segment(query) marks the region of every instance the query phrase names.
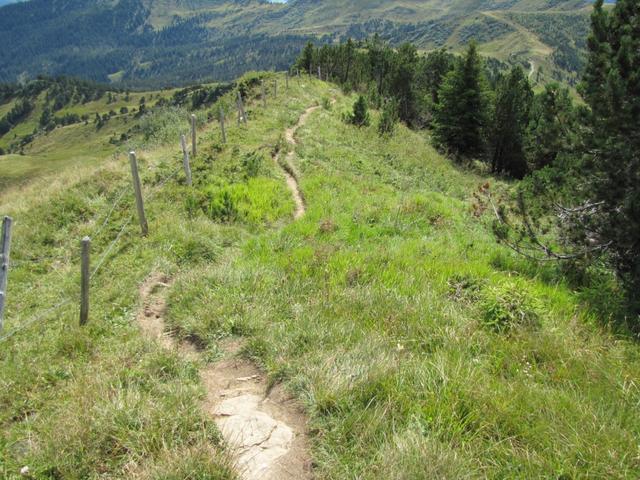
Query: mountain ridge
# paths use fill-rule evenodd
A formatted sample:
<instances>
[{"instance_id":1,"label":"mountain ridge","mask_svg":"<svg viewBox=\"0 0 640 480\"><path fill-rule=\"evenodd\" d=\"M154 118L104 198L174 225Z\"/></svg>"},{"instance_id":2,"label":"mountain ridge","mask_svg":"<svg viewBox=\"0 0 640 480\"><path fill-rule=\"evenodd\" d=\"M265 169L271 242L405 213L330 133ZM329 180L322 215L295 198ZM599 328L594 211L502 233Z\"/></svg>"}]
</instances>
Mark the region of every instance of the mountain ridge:
<instances>
[{"instance_id":1,"label":"mountain ridge","mask_svg":"<svg viewBox=\"0 0 640 480\"><path fill-rule=\"evenodd\" d=\"M581 67L588 22L589 0L480 0L383 2L379 0L322 1L294 0L284 5L255 0L90 0L31 0L6 6L0 11L0 41L7 47L0 54L0 81L11 82L41 74L78 76L95 81L120 83L126 86L160 87L209 80L228 80L248 70L288 67L306 41L332 42L345 37L364 39L376 33L395 45L408 41L425 50L443 47L456 50L475 37L485 54L508 62L525 64L531 61L546 68L551 79L573 81ZM572 15L569 31L561 16ZM564 61L557 61L552 55L561 51ZM548 52L540 52L539 43L546 44ZM560 35L549 36L550 31Z\"/></svg>"}]
</instances>

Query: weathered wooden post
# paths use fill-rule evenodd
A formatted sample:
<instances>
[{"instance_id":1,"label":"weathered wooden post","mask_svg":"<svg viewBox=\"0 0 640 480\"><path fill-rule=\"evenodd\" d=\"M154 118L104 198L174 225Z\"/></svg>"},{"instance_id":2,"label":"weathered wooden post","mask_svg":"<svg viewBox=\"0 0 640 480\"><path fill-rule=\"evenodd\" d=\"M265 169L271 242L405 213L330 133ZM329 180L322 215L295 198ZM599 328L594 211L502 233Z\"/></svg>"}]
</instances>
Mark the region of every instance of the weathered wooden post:
<instances>
[{"instance_id":1,"label":"weathered wooden post","mask_svg":"<svg viewBox=\"0 0 640 480\"><path fill-rule=\"evenodd\" d=\"M181 145L183 153L183 165L185 173L186 178L186 182L188 186L192 186L192 178L190 166L189 155L186 144L186 140L185 135L181 135Z\"/></svg>"},{"instance_id":2,"label":"weathered wooden post","mask_svg":"<svg viewBox=\"0 0 640 480\"><path fill-rule=\"evenodd\" d=\"M285 77L285 89L288 90L289 88L289 71L287 71Z\"/></svg>"},{"instance_id":3,"label":"weathered wooden post","mask_svg":"<svg viewBox=\"0 0 640 480\"><path fill-rule=\"evenodd\" d=\"M318 66L317 71L318 69L318 79L321 80L322 80L321 70L321 66Z\"/></svg>"},{"instance_id":4,"label":"weathered wooden post","mask_svg":"<svg viewBox=\"0 0 640 480\"><path fill-rule=\"evenodd\" d=\"M0 250L1 259L0 257L0 332L2 331L3 325L4 311L6 299L8 280L9 262L11 238L12 217L5 216L2 223Z\"/></svg>"},{"instance_id":5,"label":"weathered wooden post","mask_svg":"<svg viewBox=\"0 0 640 480\"><path fill-rule=\"evenodd\" d=\"M148 226L145 213L141 187L137 163L135 151L129 152L129 156L136 203L137 210L142 234L144 236L148 236Z\"/></svg>"},{"instance_id":6,"label":"weathered wooden post","mask_svg":"<svg viewBox=\"0 0 640 480\"><path fill-rule=\"evenodd\" d=\"M266 99L266 95L264 81L263 79L260 80L261 86L261 94L263 106L263 108L266 108L267 106Z\"/></svg>"},{"instance_id":7,"label":"weathered wooden post","mask_svg":"<svg viewBox=\"0 0 640 480\"><path fill-rule=\"evenodd\" d=\"M197 154L197 148L196 143L197 139L196 126L196 115L192 113L191 118L191 123L192 145L192 155L194 158Z\"/></svg>"},{"instance_id":8,"label":"weathered wooden post","mask_svg":"<svg viewBox=\"0 0 640 480\"><path fill-rule=\"evenodd\" d=\"M219 111L219 119L222 137L222 141L225 145L227 140L226 141L225 121L224 110L222 106L220 106Z\"/></svg>"},{"instance_id":9,"label":"weathered wooden post","mask_svg":"<svg viewBox=\"0 0 640 480\"><path fill-rule=\"evenodd\" d=\"M87 324L89 315L89 299L90 277L90 253L91 239L87 236L81 240L81 296L80 319L80 325L82 326Z\"/></svg>"},{"instance_id":10,"label":"weathered wooden post","mask_svg":"<svg viewBox=\"0 0 640 480\"><path fill-rule=\"evenodd\" d=\"M277 84L278 86L277 82L277 79L275 79L274 82L274 98L277 98L277 90L278 92Z\"/></svg>"},{"instance_id":11,"label":"weathered wooden post","mask_svg":"<svg viewBox=\"0 0 640 480\"><path fill-rule=\"evenodd\" d=\"M244 108L242 97L241 93L238 91L237 101L239 116L238 120L245 124L247 124L247 120L246 115Z\"/></svg>"}]
</instances>

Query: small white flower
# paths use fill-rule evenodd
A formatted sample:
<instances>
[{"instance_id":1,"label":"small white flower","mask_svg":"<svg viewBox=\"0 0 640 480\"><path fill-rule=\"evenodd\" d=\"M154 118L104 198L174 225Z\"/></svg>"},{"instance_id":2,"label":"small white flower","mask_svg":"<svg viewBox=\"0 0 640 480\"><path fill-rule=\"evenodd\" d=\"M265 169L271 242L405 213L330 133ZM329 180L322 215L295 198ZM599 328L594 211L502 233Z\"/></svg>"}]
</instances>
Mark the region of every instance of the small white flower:
<instances>
[{"instance_id":1,"label":"small white flower","mask_svg":"<svg viewBox=\"0 0 640 480\"><path fill-rule=\"evenodd\" d=\"M20 474L23 476L28 476L30 472L30 468L27 466L23 466L20 471Z\"/></svg>"}]
</instances>

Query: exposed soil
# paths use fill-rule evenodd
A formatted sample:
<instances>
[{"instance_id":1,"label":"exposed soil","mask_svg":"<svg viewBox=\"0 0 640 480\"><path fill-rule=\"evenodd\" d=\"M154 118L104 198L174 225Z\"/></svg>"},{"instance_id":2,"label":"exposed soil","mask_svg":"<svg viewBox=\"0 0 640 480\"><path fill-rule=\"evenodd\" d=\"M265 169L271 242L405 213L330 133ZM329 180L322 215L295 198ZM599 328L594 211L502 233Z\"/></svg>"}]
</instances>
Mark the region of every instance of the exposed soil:
<instances>
[{"instance_id":1,"label":"exposed soil","mask_svg":"<svg viewBox=\"0 0 640 480\"><path fill-rule=\"evenodd\" d=\"M203 410L213 417L227 443L235 456L237 471L243 480L304 480L313 478L306 434L306 421L302 408L279 384L269 390L266 376L252 363L238 356L243 344L230 341L223 345L223 359L213 364L205 364L195 345L187 341L179 341L167 329L164 321L167 307L166 292L172 281L162 273L152 273L139 288L142 306L137 316L137 320L144 334L167 349L176 350L184 357L201 361L200 375L207 392L202 405ZM302 217L306 210L302 194L290 162L295 154L293 148L287 155L281 166L296 205L294 219ZM307 109L301 116L296 125L285 131L285 139L292 148L297 145L294 133L305 124L310 114L321 107L315 106ZM278 153L274 158L280 166Z\"/></svg>"},{"instance_id":2,"label":"exposed soil","mask_svg":"<svg viewBox=\"0 0 640 480\"><path fill-rule=\"evenodd\" d=\"M241 478L247 480L302 480L312 478L310 459L306 434L306 421L303 411L296 401L279 386L269 389L265 375L250 362L237 356L242 346L240 342L228 342L223 346L224 358L213 364L205 364L200 370L202 381L206 388L206 397L203 402L202 409L212 416L235 457L237 469ZM138 323L146 336L158 342L166 349L177 349L181 355L197 360L202 360L197 348L192 343L179 341L165 329L166 291L172 282L164 274L152 273L139 288L142 306L137 316Z\"/></svg>"},{"instance_id":3,"label":"exposed soil","mask_svg":"<svg viewBox=\"0 0 640 480\"><path fill-rule=\"evenodd\" d=\"M291 190L294 201L296 205L296 209L294 213L294 219L299 219L305 214L306 208L304 200L296 177L292 166L291 161L295 153L292 149L286 156L282 167L286 180L288 188ZM296 131L305 124L311 113L320 108L319 106L308 107L300 117L296 125L290 128L285 131L285 140L290 146L295 147L297 143L295 136ZM276 163L280 164L279 159L279 154L275 156Z\"/></svg>"}]
</instances>

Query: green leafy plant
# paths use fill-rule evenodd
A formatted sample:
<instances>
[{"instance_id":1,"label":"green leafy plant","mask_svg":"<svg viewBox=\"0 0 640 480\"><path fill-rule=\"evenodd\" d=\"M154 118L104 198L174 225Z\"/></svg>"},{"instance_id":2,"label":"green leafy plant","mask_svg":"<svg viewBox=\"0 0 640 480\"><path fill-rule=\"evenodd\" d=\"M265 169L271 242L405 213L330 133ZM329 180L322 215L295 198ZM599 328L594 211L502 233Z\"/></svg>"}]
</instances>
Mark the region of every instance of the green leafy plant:
<instances>
[{"instance_id":1,"label":"green leafy plant","mask_svg":"<svg viewBox=\"0 0 640 480\"><path fill-rule=\"evenodd\" d=\"M497 332L506 332L518 327L532 328L538 326L540 322L540 308L535 298L523 282L517 281L508 281L501 284L491 286L485 289L481 303L483 324Z\"/></svg>"},{"instance_id":2,"label":"green leafy plant","mask_svg":"<svg viewBox=\"0 0 640 480\"><path fill-rule=\"evenodd\" d=\"M245 155L242 160L242 166L244 171L247 178L254 178L259 174L263 159L263 155L258 151L254 151Z\"/></svg>"}]
</instances>

